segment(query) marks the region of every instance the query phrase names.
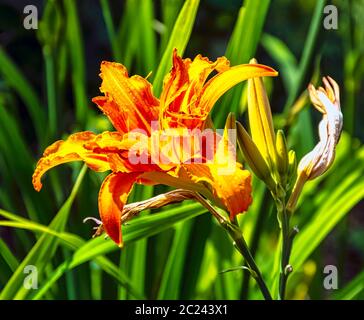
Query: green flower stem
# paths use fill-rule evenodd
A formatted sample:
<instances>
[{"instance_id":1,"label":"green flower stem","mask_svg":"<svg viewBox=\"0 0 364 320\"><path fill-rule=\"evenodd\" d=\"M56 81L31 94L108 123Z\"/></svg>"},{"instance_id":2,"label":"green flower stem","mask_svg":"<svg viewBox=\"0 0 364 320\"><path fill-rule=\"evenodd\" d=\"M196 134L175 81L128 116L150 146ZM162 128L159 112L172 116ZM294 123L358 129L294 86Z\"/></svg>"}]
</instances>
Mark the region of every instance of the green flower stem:
<instances>
[{"instance_id":1,"label":"green flower stem","mask_svg":"<svg viewBox=\"0 0 364 320\"><path fill-rule=\"evenodd\" d=\"M286 285L288 276L289 266L288 268L289 258L289 254L288 250L289 244L288 245L289 237L289 218L287 217L285 207L278 213L280 216L281 225L282 239L282 248L281 263L281 267L279 283L279 296L281 300L284 300L285 296Z\"/></svg>"},{"instance_id":2,"label":"green flower stem","mask_svg":"<svg viewBox=\"0 0 364 320\"><path fill-rule=\"evenodd\" d=\"M226 227L226 229L234 241L235 246L240 253L241 253L249 267L253 272L251 272L252 276L256 281L266 301L267 300L272 300L272 298L268 288L265 282L262 277L262 275L250 251L240 230L237 226L229 224Z\"/></svg>"},{"instance_id":3,"label":"green flower stem","mask_svg":"<svg viewBox=\"0 0 364 320\"><path fill-rule=\"evenodd\" d=\"M250 251L254 259L258 248L265 220L272 208L270 200L270 192L266 187L264 190L263 203L258 213L252 235L250 245ZM240 298L243 300L247 300L249 296L249 291L250 275L248 272L244 272L244 274L241 291Z\"/></svg>"},{"instance_id":4,"label":"green flower stem","mask_svg":"<svg viewBox=\"0 0 364 320\"><path fill-rule=\"evenodd\" d=\"M292 249L292 245L294 237L297 233L299 229L295 228L291 231L290 228L290 220L291 212L286 208L286 204L284 198L277 201L277 207L278 215L280 223L282 238L281 268L279 282L279 296L281 300L285 300L286 287L289 274L293 271L292 267L289 263L289 261Z\"/></svg>"},{"instance_id":5,"label":"green flower stem","mask_svg":"<svg viewBox=\"0 0 364 320\"><path fill-rule=\"evenodd\" d=\"M197 201L198 201L216 218L219 223L227 232L233 240L236 248L241 254L245 260L248 265L251 274L256 281L266 301L267 300L272 300L272 297L259 269L247 245L242 233L236 220L231 221L231 222L217 212L215 209L207 200L197 193L195 196Z\"/></svg>"}]
</instances>

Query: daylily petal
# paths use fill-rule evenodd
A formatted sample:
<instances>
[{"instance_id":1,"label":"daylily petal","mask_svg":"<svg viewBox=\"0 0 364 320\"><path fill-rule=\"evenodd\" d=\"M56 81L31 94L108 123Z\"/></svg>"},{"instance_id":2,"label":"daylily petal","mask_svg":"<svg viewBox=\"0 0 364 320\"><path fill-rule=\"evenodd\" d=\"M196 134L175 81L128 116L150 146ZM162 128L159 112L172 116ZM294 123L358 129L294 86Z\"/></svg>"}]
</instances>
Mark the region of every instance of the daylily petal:
<instances>
[{"instance_id":1,"label":"daylily petal","mask_svg":"<svg viewBox=\"0 0 364 320\"><path fill-rule=\"evenodd\" d=\"M163 141L160 141L161 139L160 131L153 131L152 138L141 132L135 131L121 135L117 132L105 132L99 135L92 141L86 144L85 148L92 150L93 152L106 154L110 165L110 169L115 172L139 172L160 171L162 170L167 171L176 166L176 162L160 162L167 159L162 157L163 153L159 150L163 145ZM177 136L175 141L179 140ZM152 143L153 139L155 143Z\"/></svg>"},{"instance_id":2,"label":"daylily petal","mask_svg":"<svg viewBox=\"0 0 364 320\"><path fill-rule=\"evenodd\" d=\"M119 171L123 172L142 171L143 168L141 168L137 164L130 162L131 157L131 153L133 149L138 143L138 150L145 150L145 152L148 152L148 144L143 144L142 147L140 142L144 139L137 139L138 137L143 136L148 137L140 133L136 132L132 134L126 134L122 135L118 132L107 132L107 131L98 135L92 140L86 143L84 147L89 150L93 152L107 155L108 161L109 161L110 169L115 172Z\"/></svg>"},{"instance_id":3,"label":"daylily petal","mask_svg":"<svg viewBox=\"0 0 364 320\"><path fill-rule=\"evenodd\" d=\"M134 129L141 129L150 132L150 122L158 119L158 115L159 103L158 99L153 96L151 84L145 79L137 75L129 77L127 70L122 64L111 62L103 61L101 65L101 73L100 75L103 80L100 88L101 92L105 94L105 97L95 97L93 100L99 107L110 119L117 130L121 132L128 132Z\"/></svg>"},{"instance_id":4,"label":"daylily petal","mask_svg":"<svg viewBox=\"0 0 364 320\"><path fill-rule=\"evenodd\" d=\"M218 58L215 62L211 62L208 58L197 55L193 61L189 59L183 59L177 55L177 51L174 49L173 58L173 67L170 73L165 77L163 90L160 101L161 105L160 112L160 124L163 129L168 128L184 127L193 129L202 127L203 123L206 119L207 115L201 112L198 104L200 95L202 91L206 80L212 71L222 72L229 68L229 61L224 57Z\"/></svg>"},{"instance_id":5,"label":"daylily petal","mask_svg":"<svg viewBox=\"0 0 364 320\"><path fill-rule=\"evenodd\" d=\"M175 171L163 172L159 172L155 171L143 173L137 181L141 183L154 184L162 184L176 188L179 188L192 191L198 192L210 199L213 199L210 197L209 190L205 186L201 184L197 184L191 180L182 167L178 167Z\"/></svg>"},{"instance_id":6,"label":"daylily petal","mask_svg":"<svg viewBox=\"0 0 364 320\"><path fill-rule=\"evenodd\" d=\"M124 135L118 132L112 132L106 131L94 136L94 138L89 140L85 143L85 148L93 151L97 153L119 152L121 150L128 150L133 142L126 139L124 139Z\"/></svg>"},{"instance_id":7,"label":"daylily petal","mask_svg":"<svg viewBox=\"0 0 364 320\"><path fill-rule=\"evenodd\" d=\"M121 222L121 214L130 192L138 176L136 173L122 173L112 173L106 177L100 189L98 201L100 217L102 221L104 229L111 239L120 246L122 245Z\"/></svg>"},{"instance_id":8,"label":"daylily petal","mask_svg":"<svg viewBox=\"0 0 364 320\"><path fill-rule=\"evenodd\" d=\"M229 61L224 57L218 58L215 62L211 62L208 58L197 55L190 65L188 69L189 82L189 86L184 95L183 101L181 102L180 107L178 111L188 114L200 115L200 111L198 107L196 108L200 94L203 89L205 82L212 71L216 70L217 72L221 72L226 71L229 67Z\"/></svg>"},{"instance_id":9,"label":"daylily petal","mask_svg":"<svg viewBox=\"0 0 364 320\"><path fill-rule=\"evenodd\" d=\"M236 156L232 146L227 139L227 137L223 136L218 143L214 160L212 163L183 165L191 181L198 183L207 183L211 188L216 200L222 203L228 210L232 219L238 214L246 211L252 202L251 191L252 193L251 178L250 172L242 169L242 165L236 162Z\"/></svg>"},{"instance_id":10,"label":"daylily petal","mask_svg":"<svg viewBox=\"0 0 364 320\"><path fill-rule=\"evenodd\" d=\"M99 171L105 171L110 169L107 156L103 154L96 153L84 147L89 142L95 139L97 135L88 131L81 132L70 135L66 141L60 140L54 143L45 150L42 158L38 162L32 180L34 188L38 191L42 188L41 178L45 172L54 167L61 164L74 161L84 161L92 170Z\"/></svg>"},{"instance_id":11,"label":"daylily petal","mask_svg":"<svg viewBox=\"0 0 364 320\"><path fill-rule=\"evenodd\" d=\"M160 111L160 118L162 118L166 108L169 108L171 112L179 110L179 102L177 98L188 88L189 77L188 74L188 68L192 60L188 59L183 60L180 56L177 55L177 51L174 49L173 56L173 64L170 73L165 76L164 81L163 89L160 98L160 102L161 106Z\"/></svg>"},{"instance_id":12,"label":"daylily petal","mask_svg":"<svg viewBox=\"0 0 364 320\"><path fill-rule=\"evenodd\" d=\"M190 65L188 72L190 81L195 83L199 85L201 90L203 85L212 71L216 70L218 73L226 71L230 68L230 64L229 60L225 57L221 57L217 58L217 60L213 62L199 54L194 59Z\"/></svg>"},{"instance_id":13,"label":"daylily petal","mask_svg":"<svg viewBox=\"0 0 364 320\"><path fill-rule=\"evenodd\" d=\"M213 130L206 130L202 131L198 129L194 130L183 128L171 128L161 131L154 131L150 139L151 141L151 152L153 156L153 161L158 164L161 169L168 171L172 168L184 163L199 162L206 162L207 159L212 160L215 149L215 134Z\"/></svg>"},{"instance_id":14,"label":"daylily petal","mask_svg":"<svg viewBox=\"0 0 364 320\"><path fill-rule=\"evenodd\" d=\"M253 78L248 80L248 111L250 128L252 139L257 146L260 152L267 162L271 168L275 162L276 157L275 144L275 136L272 117L271 109L263 81L261 78ZM256 59L252 59L251 64L257 63Z\"/></svg>"},{"instance_id":15,"label":"daylily petal","mask_svg":"<svg viewBox=\"0 0 364 320\"><path fill-rule=\"evenodd\" d=\"M241 82L250 78L262 77L267 76L277 76L279 73L272 68L264 65L256 64L243 64L236 66L232 67L227 70L216 75L207 82L204 88L199 104L200 109L208 114L211 110L214 105L221 96L227 91L234 86Z\"/></svg>"},{"instance_id":16,"label":"daylily petal","mask_svg":"<svg viewBox=\"0 0 364 320\"><path fill-rule=\"evenodd\" d=\"M252 202L252 198L251 194L252 190L251 181L251 176L248 170L243 170L241 164L237 164L235 168L231 173L222 175L218 168L216 166L207 164L193 164L189 165L185 165L184 168L193 182L201 184L202 183L207 183L211 187L216 203L221 202L230 214L230 219L233 219L237 214L246 212Z\"/></svg>"},{"instance_id":17,"label":"daylily petal","mask_svg":"<svg viewBox=\"0 0 364 320\"><path fill-rule=\"evenodd\" d=\"M94 102L104 114L108 117L114 128L120 132L120 133L124 133L128 132L129 122L128 118L128 114L125 112L121 111L119 105L113 100L104 96L97 96L92 99L92 102Z\"/></svg>"}]
</instances>

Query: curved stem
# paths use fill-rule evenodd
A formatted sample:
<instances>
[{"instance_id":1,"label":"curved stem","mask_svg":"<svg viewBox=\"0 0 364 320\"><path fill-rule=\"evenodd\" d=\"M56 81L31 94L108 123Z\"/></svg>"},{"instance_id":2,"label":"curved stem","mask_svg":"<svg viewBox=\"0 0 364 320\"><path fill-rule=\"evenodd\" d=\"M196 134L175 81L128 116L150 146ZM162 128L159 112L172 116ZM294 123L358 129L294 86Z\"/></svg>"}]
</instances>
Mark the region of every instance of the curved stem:
<instances>
[{"instance_id":1,"label":"curved stem","mask_svg":"<svg viewBox=\"0 0 364 320\"><path fill-rule=\"evenodd\" d=\"M264 193L262 205L259 210L258 214L251 239L250 246L250 251L254 259L258 248L261 237L260 237L264 223L265 219L268 215L272 208L270 200L270 193L266 187ZM250 275L248 272L244 272L244 274L241 291L240 296L241 300L247 300L249 295L249 291Z\"/></svg>"},{"instance_id":2,"label":"curved stem","mask_svg":"<svg viewBox=\"0 0 364 320\"><path fill-rule=\"evenodd\" d=\"M234 238L235 244L236 247L245 259L248 265L254 272L254 276L253 276L257 283L266 301L267 300L272 300L272 298L268 288L265 282L262 277L261 273L245 241L245 240L241 234L238 238Z\"/></svg>"},{"instance_id":3,"label":"curved stem","mask_svg":"<svg viewBox=\"0 0 364 320\"><path fill-rule=\"evenodd\" d=\"M287 280L289 273L289 268L288 266L290 253L289 255L289 218L286 213L285 203L280 213L278 213L280 217L281 224L282 240L282 248L281 265L281 269L279 283L279 295L281 300L284 300Z\"/></svg>"},{"instance_id":4,"label":"curved stem","mask_svg":"<svg viewBox=\"0 0 364 320\"><path fill-rule=\"evenodd\" d=\"M258 285L266 301L267 300L272 300L272 297L259 269L248 247L241 231L236 220L233 220L232 224L228 222L223 226L227 231L231 237L234 241L234 244L236 248L241 254L244 258L249 267L253 272L252 274Z\"/></svg>"},{"instance_id":5,"label":"curved stem","mask_svg":"<svg viewBox=\"0 0 364 320\"><path fill-rule=\"evenodd\" d=\"M197 194L196 199L204 206L209 210L212 215L216 218L219 223L228 233L233 240L236 248L241 254L247 263L250 269L253 271L252 274L258 285L263 295L266 300L272 300L272 297L259 269L247 245L242 233L236 220L228 221L224 216L220 215L210 203L205 199L201 195Z\"/></svg>"},{"instance_id":6,"label":"curved stem","mask_svg":"<svg viewBox=\"0 0 364 320\"><path fill-rule=\"evenodd\" d=\"M279 296L281 300L285 300L286 287L289 274L293 271L292 267L289 263L292 247L293 240L299 229L295 228L290 232L290 220L291 212L287 207L283 198L278 205L277 203L278 215L279 219L281 223L282 241L281 269L279 281Z\"/></svg>"}]
</instances>

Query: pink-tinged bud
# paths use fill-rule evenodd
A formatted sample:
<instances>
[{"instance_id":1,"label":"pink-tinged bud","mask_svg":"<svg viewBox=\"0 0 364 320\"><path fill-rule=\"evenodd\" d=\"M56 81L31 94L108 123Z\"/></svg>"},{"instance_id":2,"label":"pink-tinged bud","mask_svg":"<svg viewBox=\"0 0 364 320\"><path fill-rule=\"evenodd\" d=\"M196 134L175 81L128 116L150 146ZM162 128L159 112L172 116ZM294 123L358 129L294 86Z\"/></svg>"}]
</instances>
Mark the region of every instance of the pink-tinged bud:
<instances>
[{"instance_id":1,"label":"pink-tinged bud","mask_svg":"<svg viewBox=\"0 0 364 320\"><path fill-rule=\"evenodd\" d=\"M311 83L308 87L308 89L311 101L317 110L323 114L323 117L318 127L320 140L313 150L304 156L299 163L297 173L298 177L293 191L289 201L288 206L293 210L304 185L307 180L312 180L318 177L327 171L334 162L336 146L339 140L341 134L343 123L343 117L341 111L340 105L339 86L331 77L324 77L323 81L325 88L319 87L317 90Z\"/></svg>"}]
</instances>

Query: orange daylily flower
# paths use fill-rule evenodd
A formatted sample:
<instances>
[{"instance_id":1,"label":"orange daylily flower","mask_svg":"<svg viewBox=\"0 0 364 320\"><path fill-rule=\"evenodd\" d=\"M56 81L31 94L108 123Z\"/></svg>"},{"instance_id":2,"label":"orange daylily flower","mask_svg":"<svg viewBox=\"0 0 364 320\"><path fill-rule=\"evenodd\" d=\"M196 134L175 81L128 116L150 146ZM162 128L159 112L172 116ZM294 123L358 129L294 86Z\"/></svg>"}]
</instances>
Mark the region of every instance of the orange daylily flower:
<instances>
[{"instance_id":1,"label":"orange daylily flower","mask_svg":"<svg viewBox=\"0 0 364 320\"><path fill-rule=\"evenodd\" d=\"M213 143L198 134L198 130L203 130L210 111L216 102L225 92L238 83L252 77L276 76L277 72L269 67L257 64L249 64L230 67L229 62L225 57L219 58L213 63L199 54L193 61L179 57L175 49L173 56L173 68L165 78L163 90L159 99L152 94L152 85L145 79L137 75L129 77L127 70L121 63L102 61L101 69L102 84L100 90L104 95L93 99L100 109L106 114L117 131L97 134L87 131L73 134L65 141L58 141L47 148L38 163L33 176L33 187L38 191L42 188L41 178L47 170L60 164L73 161L84 161L93 171L113 171L104 180L99 193L99 212L106 233L118 244L122 244L121 227L121 213L134 183L152 184L161 183L171 186L198 192L229 211L230 218L247 210L251 202L251 177L249 171L243 170L241 164L236 163L232 145L225 134L221 136L212 130ZM192 146L181 142L184 138L193 136ZM133 161L130 156L132 152L137 159L145 161ZM167 141L162 138L165 131L169 132ZM214 70L216 75L206 80ZM153 128L153 123L158 125L157 129ZM159 143L157 149L153 141ZM225 172L226 167L231 168Z\"/></svg>"}]
</instances>

